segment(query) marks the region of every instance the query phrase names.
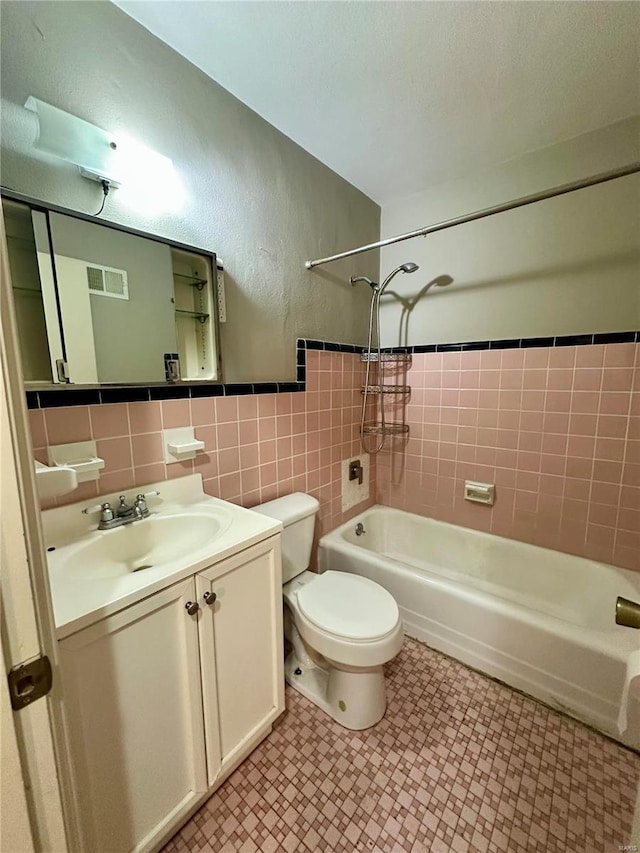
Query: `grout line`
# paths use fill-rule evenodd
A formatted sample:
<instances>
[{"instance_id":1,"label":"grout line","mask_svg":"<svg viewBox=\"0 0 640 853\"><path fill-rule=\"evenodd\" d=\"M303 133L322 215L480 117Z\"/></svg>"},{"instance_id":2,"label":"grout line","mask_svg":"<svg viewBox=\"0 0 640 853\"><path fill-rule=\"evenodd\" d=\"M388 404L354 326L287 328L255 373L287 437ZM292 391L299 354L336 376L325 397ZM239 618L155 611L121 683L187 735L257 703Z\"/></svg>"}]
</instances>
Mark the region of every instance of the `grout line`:
<instances>
[{"instance_id":1,"label":"grout line","mask_svg":"<svg viewBox=\"0 0 640 853\"><path fill-rule=\"evenodd\" d=\"M593 457L591 463L591 472L589 488L587 500L588 504L585 531L585 547L587 546L589 529L591 525L590 519L593 502L592 498L596 459L598 430L600 419L600 414L602 403L602 398L605 370L604 364L606 356L606 349L603 355L603 363L600 369L600 379L598 392L598 408L596 415ZM614 547L612 548L610 558L613 559L613 553ZM618 508L620 501L620 490L618 496ZM614 535L614 545L615 547L615 533ZM616 522L617 520L617 511L616 513Z\"/></svg>"},{"instance_id":2,"label":"grout line","mask_svg":"<svg viewBox=\"0 0 640 853\"><path fill-rule=\"evenodd\" d=\"M622 493L623 484L622 481L624 474L627 454L629 449L629 434L631 427L631 409L633 398L633 384L632 389L629 395L626 417L626 426L624 442L624 451L622 461L621 476L618 493L618 498L616 512L616 519L614 531L614 539L612 560L616 550L618 544L618 539L620 531L619 526L619 520L621 511ZM638 370L637 360L637 352L633 370Z\"/></svg>"}]
</instances>

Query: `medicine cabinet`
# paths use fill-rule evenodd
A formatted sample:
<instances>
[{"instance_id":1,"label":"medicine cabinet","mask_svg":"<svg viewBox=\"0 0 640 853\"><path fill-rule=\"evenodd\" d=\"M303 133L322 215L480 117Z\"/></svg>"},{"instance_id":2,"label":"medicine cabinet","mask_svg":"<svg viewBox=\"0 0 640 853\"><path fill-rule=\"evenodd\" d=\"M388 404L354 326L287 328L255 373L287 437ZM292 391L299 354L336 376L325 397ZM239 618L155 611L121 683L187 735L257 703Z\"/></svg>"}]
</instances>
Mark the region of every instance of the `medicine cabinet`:
<instances>
[{"instance_id":1,"label":"medicine cabinet","mask_svg":"<svg viewBox=\"0 0 640 853\"><path fill-rule=\"evenodd\" d=\"M25 384L30 388L112 385L144 385L185 382L222 382L217 305L216 254L134 231L58 208L50 208L3 191L2 207L7 238L8 255Z\"/></svg>"}]
</instances>

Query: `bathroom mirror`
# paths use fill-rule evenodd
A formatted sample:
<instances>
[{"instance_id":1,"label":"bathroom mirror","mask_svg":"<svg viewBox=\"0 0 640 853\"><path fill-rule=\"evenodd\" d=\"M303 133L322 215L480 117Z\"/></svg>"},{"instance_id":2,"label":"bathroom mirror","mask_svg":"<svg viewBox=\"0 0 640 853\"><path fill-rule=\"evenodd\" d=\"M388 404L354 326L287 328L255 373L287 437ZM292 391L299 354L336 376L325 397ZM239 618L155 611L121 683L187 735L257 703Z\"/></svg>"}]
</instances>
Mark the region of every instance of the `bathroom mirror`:
<instances>
[{"instance_id":1,"label":"bathroom mirror","mask_svg":"<svg viewBox=\"0 0 640 853\"><path fill-rule=\"evenodd\" d=\"M30 388L112 385L143 385L183 382L222 382L217 307L216 254L168 241L68 211L3 192L2 204L25 384Z\"/></svg>"}]
</instances>

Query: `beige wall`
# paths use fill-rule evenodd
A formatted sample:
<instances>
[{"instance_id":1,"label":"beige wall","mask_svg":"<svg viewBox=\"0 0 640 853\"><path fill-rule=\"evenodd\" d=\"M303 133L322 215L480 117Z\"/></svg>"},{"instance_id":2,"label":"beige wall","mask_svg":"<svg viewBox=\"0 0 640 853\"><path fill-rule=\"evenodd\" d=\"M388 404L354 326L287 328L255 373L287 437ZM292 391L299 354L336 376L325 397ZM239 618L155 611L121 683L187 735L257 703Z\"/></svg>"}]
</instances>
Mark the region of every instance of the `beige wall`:
<instances>
[{"instance_id":1,"label":"beige wall","mask_svg":"<svg viewBox=\"0 0 640 853\"><path fill-rule=\"evenodd\" d=\"M101 194L99 186L80 178L75 167L34 152L35 117L22 107L30 94L113 132L124 131L172 160L187 191L184 209L158 216L134 214L113 191L107 202L105 218L217 252L225 262L228 322L222 327L222 347L226 381L295 379L295 337L299 336L365 343L369 295L365 289L352 289L346 281L353 272L377 277L378 259L375 253L332 266L328 273L305 271L304 261L378 239L380 210L377 205L279 132L109 2L2 2L2 183L21 192L87 213L98 209Z\"/></svg>"},{"instance_id":2,"label":"beige wall","mask_svg":"<svg viewBox=\"0 0 640 853\"><path fill-rule=\"evenodd\" d=\"M410 276L400 274L389 288L411 302L430 280L449 275L454 281L445 288L432 287L403 318L408 320L408 336L401 333L403 307L393 296L384 300L382 325L384 345L394 345L543 336L636 329L640 328L640 174L635 175L389 247L380 252L383 275L402 262L415 261L421 270ZM439 185L382 207L382 237L408 231L640 160L640 116L580 137L533 153L485 172Z\"/></svg>"}]
</instances>

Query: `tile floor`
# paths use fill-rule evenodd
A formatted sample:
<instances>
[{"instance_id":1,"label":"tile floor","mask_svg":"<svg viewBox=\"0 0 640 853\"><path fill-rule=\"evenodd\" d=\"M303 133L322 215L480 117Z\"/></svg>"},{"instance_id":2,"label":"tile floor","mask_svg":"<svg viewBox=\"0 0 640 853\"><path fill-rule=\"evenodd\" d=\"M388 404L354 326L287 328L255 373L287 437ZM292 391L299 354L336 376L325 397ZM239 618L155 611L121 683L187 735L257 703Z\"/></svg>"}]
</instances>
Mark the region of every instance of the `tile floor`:
<instances>
[{"instance_id":1,"label":"tile floor","mask_svg":"<svg viewBox=\"0 0 640 853\"><path fill-rule=\"evenodd\" d=\"M442 853L472 851L543 853L578 851L585 853L611 853L628 841L637 786L640 776L640 757L584 727L414 641L406 640L402 653L388 666L388 711L382 722L366 732L352 732L338 726L292 689L287 688L287 710L270 735L166 846L163 853L247 853L260 850L299 853L322 851L410 851L414 853Z\"/></svg>"}]
</instances>

